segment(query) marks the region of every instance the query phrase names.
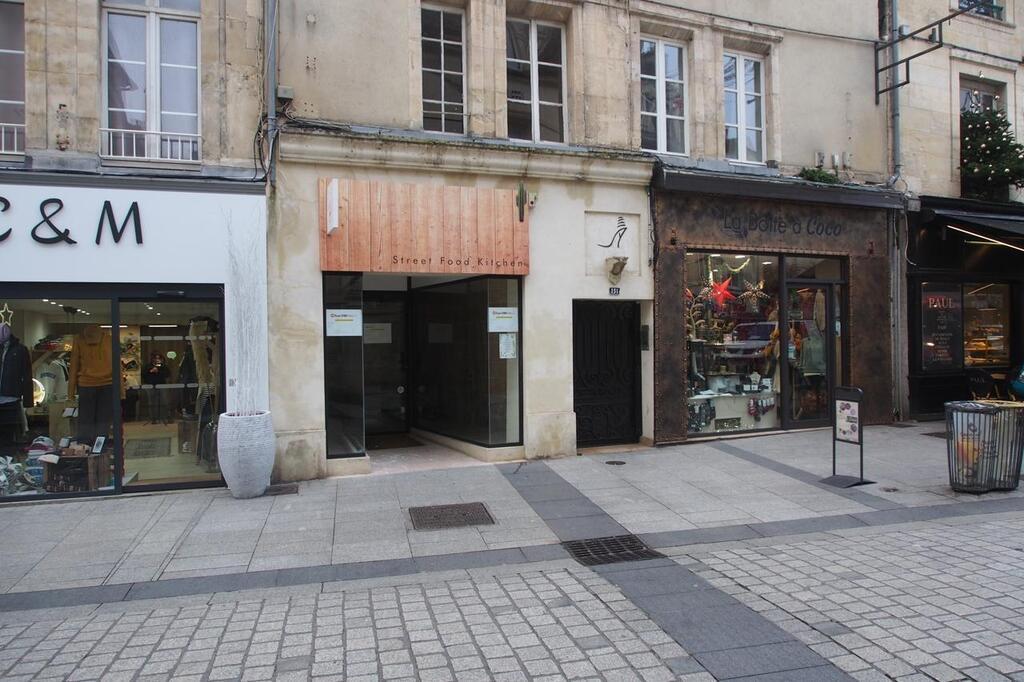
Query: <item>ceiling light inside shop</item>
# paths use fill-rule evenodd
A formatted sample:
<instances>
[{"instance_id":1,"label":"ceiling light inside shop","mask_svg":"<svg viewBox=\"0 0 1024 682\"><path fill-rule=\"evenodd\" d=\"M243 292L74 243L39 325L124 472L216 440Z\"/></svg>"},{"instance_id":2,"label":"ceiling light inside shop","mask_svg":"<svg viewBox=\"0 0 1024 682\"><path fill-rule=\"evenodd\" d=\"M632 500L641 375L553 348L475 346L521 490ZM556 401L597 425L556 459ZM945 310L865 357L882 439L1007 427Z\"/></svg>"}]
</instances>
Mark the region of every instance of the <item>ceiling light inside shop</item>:
<instances>
[{"instance_id":1,"label":"ceiling light inside shop","mask_svg":"<svg viewBox=\"0 0 1024 682\"><path fill-rule=\"evenodd\" d=\"M46 298L42 299L42 302L49 302L49 299L44 299Z\"/></svg>"},{"instance_id":2,"label":"ceiling light inside shop","mask_svg":"<svg viewBox=\"0 0 1024 682\"><path fill-rule=\"evenodd\" d=\"M773 261L764 261L763 260L762 265L772 265L773 263Z\"/></svg>"},{"instance_id":3,"label":"ceiling light inside shop","mask_svg":"<svg viewBox=\"0 0 1024 682\"><path fill-rule=\"evenodd\" d=\"M741 259L745 257L742 255L734 255L735 260L736 259Z\"/></svg>"}]
</instances>

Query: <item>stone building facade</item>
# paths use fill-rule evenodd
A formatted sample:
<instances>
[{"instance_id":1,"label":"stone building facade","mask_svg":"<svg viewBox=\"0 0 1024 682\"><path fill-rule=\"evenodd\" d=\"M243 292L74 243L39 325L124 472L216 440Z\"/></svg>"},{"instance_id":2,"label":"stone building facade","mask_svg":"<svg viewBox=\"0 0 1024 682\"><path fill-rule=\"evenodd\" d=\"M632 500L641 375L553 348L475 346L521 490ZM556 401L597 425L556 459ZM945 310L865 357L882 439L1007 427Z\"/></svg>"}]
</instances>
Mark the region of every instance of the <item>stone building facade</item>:
<instances>
[{"instance_id":1,"label":"stone building facade","mask_svg":"<svg viewBox=\"0 0 1024 682\"><path fill-rule=\"evenodd\" d=\"M260 165L263 72L262 3L251 0L3 0L0 4L0 311L0 326L17 347L24 393L1 400L0 451L25 472L0 492L1 499L40 495L116 494L127 491L222 485L215 430L219 414L236 409L244 390L263 408L268 404L266 324L266 208L264 170ZM249 334L240 332L239 310L249 310Z\"/></svg>"},{"instance_id":2,"label":"stone building facade","mask_svg":"<svg viewBox=\"0 0 1024 682\"><path fill-rule=\"evenodd\" d=\"M399 430L486 460L566 456L586 445L687 439L687 394L659 403L660 387L687 386L687 341L681 317L659 316L683 296L679 277L659 280L662 264L683 256L692 218L682 209L687 202L771 201L813 205L845 219L844 246L809 249L829 259L820 271L858 261L851 277L820 280L843 300L827 307L839 316L868 277L882 330L869 353L888 344L890 219L902 200L884 189L889 157L886 113L867 91L879 27L877 2L829 0L795 8L787 2L523 0L395 0L384 2L301 0L281 6L278 80L284 94L279 163L270 202L270 320L272 409L279 438L276 477L291 480L372 468L372 451ZM455 331L431 301L443 294L470 296L471 281L517 293L516 304L461 298L468 317L505 314L497 308L516 308L517 326L498 326L492 316ZM454 395L429 370L443 346L490 378L489 388L450 368L466 390ZM847 185L834 193L793 177L802 167L833 169ZM463 411L482 414L478 424L453 423L443 406L461 395L479 396ZM504 235L526 254L514 272L493 264ZM769 244L772 262L797 267L808 246ZM401 372L385 376L380 363L402 335ZM892 395L881 389L870 418L883 421L891 415ZM764 427L772 416L762 422L723 416L722 430ZM750 394L741 402L762 417L770 399ZM472 253L471 265L445 264L447 255ZM753 247L739 239L730 246L739 255ZM773 397L792 382L778 374ZM844 381L841 368L828 375L829 386ZM360 316L362 343L350 341ZM889 362L879 361L873 371L889 375ZM433 234L443 253L430 252ZM816 328L818 342L833 334Z\"/></svg>"}]
</instances>

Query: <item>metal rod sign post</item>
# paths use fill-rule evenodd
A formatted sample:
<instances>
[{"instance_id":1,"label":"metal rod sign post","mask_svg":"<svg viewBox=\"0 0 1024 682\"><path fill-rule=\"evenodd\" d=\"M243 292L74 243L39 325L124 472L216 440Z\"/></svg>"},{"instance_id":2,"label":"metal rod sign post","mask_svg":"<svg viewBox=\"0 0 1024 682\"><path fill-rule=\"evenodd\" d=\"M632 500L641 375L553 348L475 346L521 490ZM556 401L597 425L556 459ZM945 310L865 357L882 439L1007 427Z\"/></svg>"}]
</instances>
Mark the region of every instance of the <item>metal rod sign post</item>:
<instances>
[{"instance_id":1,"label":"metal rod sign post","mask_svg":"<svg viewBox=\"0 0 1024 682\"><path fill-rule=\"evenodd\" d=\"M845 488L872 483L864 478L864 454L863 427L861 416L861 407L863 399L863 391L857 388L847 387L836 387L833 398L834 413L833 418L832 458L832 474L820 482L838 487ZM859 446L859 477L837 475L837 442L855 444Z\"/></svg>"}]
</instances>

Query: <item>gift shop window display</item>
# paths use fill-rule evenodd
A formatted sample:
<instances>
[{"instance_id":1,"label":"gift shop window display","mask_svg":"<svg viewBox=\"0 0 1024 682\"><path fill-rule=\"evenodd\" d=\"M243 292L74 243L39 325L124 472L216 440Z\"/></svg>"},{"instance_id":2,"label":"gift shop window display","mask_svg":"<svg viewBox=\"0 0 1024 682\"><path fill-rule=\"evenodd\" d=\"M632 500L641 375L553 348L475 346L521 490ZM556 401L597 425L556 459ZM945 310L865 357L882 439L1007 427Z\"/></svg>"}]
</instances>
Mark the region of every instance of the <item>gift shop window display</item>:
<instances>
[{"instance_id":1,"label":"gift shop window display","mask_svg":"<svg viewBox=\"0 0 1024 682\"><path fill-rule=\"evenodd\" d=\"M0 497L113 490L113 418L117 402L113 374L113 344L110 328L110 301L101 300L38 300L8 300L0 302Z\"/></svg>"},{"instance_id":2,"label":"gift shop window display","mask_svg":"<svg viewBox=\"0 0 1024 682\"><path fill-rule=\"evenodd\" d=\"M753 254L728 254L692 251L686 255L686 324L689 354L688 383L688 433L696 434L826 425L829 421L828 400L836 374L844 371L844 347L841 322L845 289L844 265L840 258Z\"/></svg>"},{"instance_id":3,"label":"gift shop window display","mask_svg":"<svg viewBox=\"0 0 1024 682\"><path fill-rule=\"evenodd\" d=\"M692 434L779 428L780 392L779 303L778 297L779 281L778 258L744 254L692 253L686 255L686 325L689 354L688 379L688 431Z\"/></svg>"}]
</instances>

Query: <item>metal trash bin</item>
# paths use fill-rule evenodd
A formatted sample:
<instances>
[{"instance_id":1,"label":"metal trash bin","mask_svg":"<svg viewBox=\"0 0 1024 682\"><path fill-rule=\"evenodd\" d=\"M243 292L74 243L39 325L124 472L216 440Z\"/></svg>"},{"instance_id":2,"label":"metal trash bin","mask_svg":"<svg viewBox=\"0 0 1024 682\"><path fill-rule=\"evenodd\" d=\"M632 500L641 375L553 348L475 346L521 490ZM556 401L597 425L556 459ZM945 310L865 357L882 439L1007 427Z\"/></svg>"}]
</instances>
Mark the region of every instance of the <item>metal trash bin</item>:
<instances>
[{"instance_id":1,"label":"metal trash bin","mask_svg":"<svg viewBox=\"0 0 1024 682\"><path fill-rule=\"evenodd\" d=\"M946 402L945 406L947 427L947 444L950 484L955 492L980 493L999 490L1008 491L1018 488L1024 449L1024 403L992 400Z\"/></svg>"}]
</instances>

